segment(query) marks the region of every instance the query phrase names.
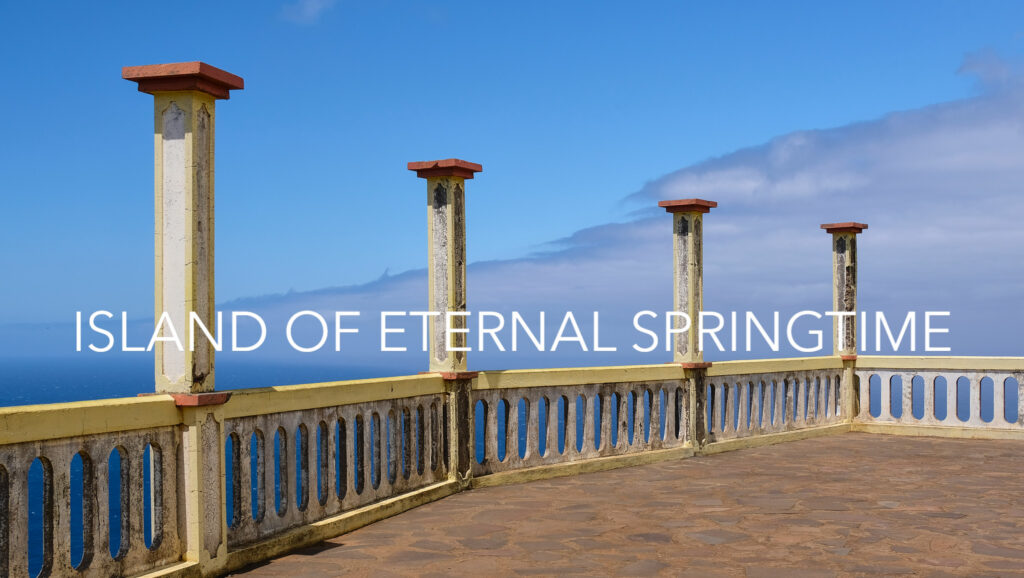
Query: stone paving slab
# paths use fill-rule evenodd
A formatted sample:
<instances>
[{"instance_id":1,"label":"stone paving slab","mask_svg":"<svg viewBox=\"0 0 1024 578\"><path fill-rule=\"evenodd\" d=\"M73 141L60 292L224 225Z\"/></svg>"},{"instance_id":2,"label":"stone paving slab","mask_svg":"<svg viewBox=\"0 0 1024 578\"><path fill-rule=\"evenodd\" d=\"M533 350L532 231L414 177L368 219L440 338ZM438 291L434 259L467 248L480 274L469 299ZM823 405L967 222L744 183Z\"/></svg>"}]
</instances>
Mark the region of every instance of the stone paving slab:
<instances>
[{"instance_id":1,"label":"stone paving slab","mask_svg":"<svg viewBox=\"0 0 1024 578\"><path fill-rule=\"evenodd\" d=\"M293 554L247 569L249 576L336 576L567 575L812 577L845 575L1024 576L1024 441L917 438L852 433L658 464L466 492L421 507Z\"/></svg>"}]
</instances>

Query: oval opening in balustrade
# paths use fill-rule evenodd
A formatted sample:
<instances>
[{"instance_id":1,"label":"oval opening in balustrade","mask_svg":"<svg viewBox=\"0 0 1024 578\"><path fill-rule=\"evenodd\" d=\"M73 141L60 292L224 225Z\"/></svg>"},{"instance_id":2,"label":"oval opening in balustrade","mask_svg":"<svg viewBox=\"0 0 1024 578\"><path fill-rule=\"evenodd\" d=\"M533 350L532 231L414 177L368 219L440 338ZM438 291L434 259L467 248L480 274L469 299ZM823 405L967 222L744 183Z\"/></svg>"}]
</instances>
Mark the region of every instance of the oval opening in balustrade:
<instances>
[{"instance_id":1,"label":"oval opening in balustrade","mask_svg":"<svg viewBox=\"0 0 1024 578\"><path fill-rule=\"evenodd\" d=\"M546 457L548 448L547 439L548 441L548 427L550 402L547 397L541 396L538 400L538 419L537 423L538 431L538 454L542 457Z\"/></svg>"},{"instance_id":2,"label":"oval opening in balustrade","mask_svg":"<svg viewBox=\"0 0 1024 578\"><path fill-rule=\"evenodd\" d=\"M225 484L226 498L225 503L227 524L231 529L239 524L241 509L240 505L241 501L240 481L241 475L240 466L240 447L238 434L232 431L225 439ZM148 536L151 526L149 516L151 508L147 491L145 510L146 514L146 530ZM144 471L148 479L149 466L149 458L145 457L147 465ZM147 446L147 457L150 448Z\"/></svg>"},{"instance_id":3,"label":"oval opening in balustrade","mask_svg":"<svg viewBox=\"0 0 1024 578\"><path fill-rule=\"evenodd\" d=\"M683 389L676 387L674 395L674 401L673 405L674 411L674 435L675 439L680 439L684 432L683 423L684 416Z\"/></svg>"},{"instance_id":4,"label":"oval opening in balustrade","mask_svg":"<svg viewBox=\"0 0 1024 578\"><path fill-rule=\"evenodd\" d=\"M644 389L642 395L643 395L642 400L643 410L642 414L643 418L643 437L644 443L649 443L651 435L652 407L652 395L650 390Z\"/></svg>"},{"instance_id":5,"label":"oval opening in balustrade","mask_svg":"<svg viewBox=\"0 0 1024 578\"><path fill-rule=\"evenodd\" d=\"M556 430L557 428L557 447L559 454L565 454L567 432L568 408L569 402L565 396L559 396L556 403L557 419Z\"/></svg>"},{"instance_id":6,"label":"oval opening in balustrade","mask_svg":"<svg viewBox=\"0 0 1024 578\"><path fill-rule=\"evenodd\" d=\"M925 393L925 386L923 377L919 375L913 375L911 382L911 397L912 415L915 419L919 420L924 417Z\"/></svg>"},{"instance_id":7,"label":"oval opening in balustrade","mask_svg":"<svg viewBox=\"0 0 1024 578\"><path fill-rule=\"evenodd\" d=\"M637 396L634 391L627 392L625 398L626 404L626 423L627 443L631 446L635 443L636 439L635 433L636 429L635 419L636 415Z\"/></svg>"},{"instance_id":8,"label":"oval opening in balustrade","mask_svg":"<svg viewBox=\"0 0 1024 578\"><path fill-rule=\"evenodd\" d=\"M872 374L869 378L868 388L869 404L869 413L872 417L877 418L881 416L881 377L876 374Z\"/></svg>"},{"instance_id":9,"label":"oval opening in balustrade","mask_svg":"<svg viewBox=\"0 0 1024 578\"><path fill-rule=\"evenodd\" d=\"M164 521L163 495L164 489L163 455L161 446L154 442L148 442L144 448L143 457L143 473L144 543L149 550L156 550L162 542ZM241 510L241 483L239 472L235 487L237 491L233 502L237 512ZM232 463L237 472L239 468L239 450L236 445L236 454ZM236 434L234 443L238 444L238 438Z\"/></svg>"},{"instance_id":10,"label":"oval opening in balustrade","mask_svg":"<svg viewBox=\"0 0 1024 578\"><path fill-rule=\"evenodd\" d=\"M733 425L734 431L742 431L748 428L747 421L744 416L749 414L749 396L747 384L742 382L737 382L732 390L735 397L734 410L734 416Z\"/></svg>"},{"instance_id":11,"label":"oval opening in balustrade","mask_svg":"<svg viewBox=\"0 0 1024 578\"><path fill-rule=\"evenodd\" d=\"M889 380L890 392L890 415L898 420L903 417L903 384L901 375L892 375Z\"/></svg>"},{"instance_id":12,"label":"oval opening in balustrade","mask_svg":"<svg viewBox=\"0 0 1024 578\"><path fill-rule=\"evenodd\" d=\"M842 412L841 410L840 391L840 379L839 375L834 375L832 382L834 391L833 414L835 416L840 416Z\"/></svg>"},{"instance_id":13,"label":"oval opening in balustrade","mask_svg":"<svg viewBox=\"0 0 1024 578\"><path fill-rule=\"evenodd\" d=\"M29 468L28 477L28 512L26 512L28 520L28 568L30 576L48 575L53 567L53 531L54 527L53 476L52 465L48 459L40 456L34 459Z\"/></svg>"},{"instance_id":14,"label":"oval opening in balustrade","mask_svg":"<svg viewBox=\"0 0 1024 578\"><path fill-rule=\"evenodd\" d=\"M296 427L295 436L295 495L296 505L299 511L305 511L308 505L309 495L308 487L309 483L309 440L308 429L305 424L300 424Z\"/></svg>"},{"instance_id":15,"label":"oval opening in balustrade","mask_svg":"<svg viewBox=\"0 0 1024 578\"><path fill-rule=\"evenodd\" d=\"M957 378L956 383L956 416L961 422L965 422L970 419L971 397L971 383L969 378L962 376Z\"/></svg>"},{"instance_id":16,"label":"oval opening in balustrade","mask_svg":"<svg viewBox=\"0 0 1024 578\"><path fill-rule=\"evenodd\" d=\"M1020 418L1019 414L1020 394L1020 385L1016 378L1011 376L1006 378L1003 383L1004 393L1004 417L1007 422L1013 424L1017 423Z\"/></svg>"},{"instance_id":17,"label":"oval opening in balustrade","mask_svg":"<svg viewBox=\"0 0 1024 578\"><path fill-rule=\"evenodd\" d=\"M251 435L249 441L249 467L250 477L249 481L250 505L250 514L253 520L258 523L263 520L265 513L265 445L263 432L257 428Z\"/></svg>"},{"instance_id":18,"label":"oval opening in balustrade","mask_svg":"<svg viewBox=\"0 0 1024 578\"><path fill-rule=\"evenodd\" d=\"M396 437L398 426L397 428L396 414L392 408L386 415L386 420L384 434L384 445L383 456L386 462L385 472L389 483L393 485L396 482L398 473L398 457L399 449L395 447L394 441Z\"/></svg>"},{"instance_id":19,"label":"oval opening in balustrade","mask_svg":"<svg viewBox=\"0 0 1024 578\"><path fill-rule=\"evenodd\" d=\"M778 393L779 389L777 381L773 380L770 383L770 406L769 421L771 425L775 425L778 420L780 419L781 413L778 409L780 400Z\"/></svg>"},{"instance_id":20,"label":"oval opening in balustrade","mask_svg":"<svg viewBox=\"0 0 1024 578\"><path fill-rule=\"evenodd\" d=\"M600 450L602 441L602 421L604 417L602 410L602 404L603 396L599 393L595 393L592 402L592 416L593 438L593 446L595 450Z\"/></svg>"},{"instance_id":21,"label":"oval opening in balustrade","mask_svg":"<svg viewBox=\"0 0 1024 578\"><path fill-rule=\"evenodd\" d=\"M402 408L400 412L400 446L401 466L403 479L407 480L411 477L413 444L411 442L413 433L412 428L411 414L408 408Z\"/></svg>"},{"instance_id":22,"label":"oval opening in balustrade","mask_svg":"<svg viewBox=\"0 0 1024 578\"><path fill-rule=\"evenodd\" d=\"M948 415L948 390L946 378L940 375L933 380L933 396L934 401L933 410L934 416L937 420L942 421L946 419Z\"/></svg>"},{"instance_id":23,"label":"oval opening in balustrade","mask_svg":"<svg viewBox=\"0 0 1024 578\"><path fill-rule=\"evenodd\" d=\"M530 403L525 397L519 399L517 405L518 419L517 444L518 454L520 459L526 459L529 445L528 441L528 437L530 417Z\"/></svg>"},{"instance_id":24,"label":"oval opening in balustrade","mask_svg":"<svg viewBox=\"0 0 1024 578\"><path fill-rule=\"evenodd\" d=\"M576 450L579 453L583 451L585 433L586 403L586 399L581 393L575 400L576 407L575 414L575 422L574 426L575 430Z\"/></svg>"},{"instance_id":25,"label":"oval opening in balustrade","mask_svg":"<svg viewBox=\"0 0 1024 578\"><path fill-rule=\"evenodd\" d=\"M81 450L73 456L69 466L69 497L70 501L69 532L69 557L72 567L77 570L85 570L90 564L93 553L93 524L94 520L93 499L95 495L94 472L92 466L92 461L87 452ZM8 535L4 532L0 532L0 540L4 540ZM7 511L5 507L0 510L0 516ZM0 564L0 569L6 569L5 565Z\"/></svg>"},{"instance_id":26,"label":"oval opening in balustrade","mask_svg":"<svg viewBox=\"0 0 1024 578\"><path fill-rule=\"evenodd\" d=\"M619 439L619 432L621 428L620 423L620 397L618 393L612 392L610 396L610 413L609 417L610 431L610 443L611 447L617 447Z\"/></svg>"},{"instance_id":27,"label":"oval opening in balustrade","mask_svg":"<svg viewBox=\"0 0 1024 578\"><path fill-rule=\"evenodd\" d=\"M475 458L478 464L483 464L486 457L486 439L488 435L487 428L487 418L488 408L486 402L481 399L476 402L474 409L474 438Z\"/></svg>"},{"instance_id":28,"label":"oval opening in balustrade","mask_svg":"<svg viewBox=\"0 0 1024 578\"><path fill-rule=\"evenodd\" d=\"M667 399L668 395L664 388L659 388L658 393L658 417L659 421L658 434L659 439L663 441L666 437L666 430L668 415Z\"/></svg>"},{"instance_id":29,"label":"oval opening in balustrade","mask_svg":"<svg viewBox=\"0 0 1024 578\"><path fill-rule=\"evenodd\" d=\"M980 384L979 398L980 402L980 417L983 422L988 423L992 422L995 414L994 401L994 383L992 378L986 376L981 379Z\"/></svg>"},{"instance_id":30,"label":"oval opening in balustrade","mask_svg":"<svg viewBox=\"0 0 1024 578\"><path fill-rule=\"evenodd\" d=\"M327 422L321 421L317 424L316 437L316 463L317 501L321 506L326 504L329 494L328 486L329 480L328 471L330 458L329 449L329 436Z\"/></svg>"},{"instance_id":31,"label":"oval opening in balustrade","mask_svg":"<svg viewBox=\"0 0 1024 578\"><path fill-rule=\"evenodd\" d=\"M287 496L287 434L283 427L278 427L275 433L274 440L274 462L273 466L275 483L274 486L275 511L279 517L284 516L287 510L288 501Z\"/></svg>"},{"instance_id":32,"label":"oval opening in balustrade","mask_svg":"<svg viewBox=\"0 0 1024 578\"><path fill-rule=\"evenodd\" d=\"M119 561L127 554L129 547L130 525L130 499L129 458L125 449L120 445L110 451L108 458L108 478L109 498L108 502L109 522L109 551L112 558Z\"/></svg>"},{"instance_id":33,"label":"oval opening in balustrade","mask_svg":"<svg viewBox=\"0 0 1024 578\"><path fill-rule=\"evenodd\" d=\"M441 447L446 438L444 437L442 424L439 417L439 413L437 402L432 402L430 408L430 445L431 467L432 471L437 471L440 466L442 460L442 456L446 456L448 453L443 453ZM446 411L443 415L447 416Z\"/></svg>"},{"instance_id":34,"label":"oval opening in balustrade","mask_svg":"<svg viewBox=\"0 0 1024 578\"><path fill-rule=\"evenodd\" d=\"M347 493L348 485L348 478L347 474L349 465L347 461L347 432L345 418L339 418L334 422L335 458L335 493L339 500L343 499Z\"/></svg>"},{"instance_id":35,"label":"oval opening in balustrade","mask_svg":"<svg viewBox=\"0 0 1024 578\"><path fill-rule=\"evenodd\" d=\"M416 410L415 419L415 433L416 455L416 463L415 467L418 475L423 475L426 465L426 454L424 445L426 441L425 435L424 416L424 409L422 405L419 405Z\"/></svg>"},{"instance_id":36,"label":"oval opening in balustrade","mask_svg":"<svg viewBox=\"0 0 1024 578\"><path fill-rule=\"evenodd\" d=\"M362 415L356 415L353 427L352 451L353 463L353 488L358 496L363 492L365 485L365 471L364 444L365 438L364 419Z\"/></svg>"},{"instance_id":37,"label":"oval opening in balustrade","mask_svg":"<svg viewBox=\"0 0 1024 578\"><path fill-rule=\"evenodd\" d=\"M831 403L833 398L832 389L832 379L827 375L825 378L823 396L822 395L824 405L823 412L824 418L832 417L833 413L830 403Z\"/></svg>"},{"instance_id":38,"label":"oval opening in balustrade","mask_svg":"<svg viewBox=\"0 0 1024 578\"><path fill-rule=\"evenodd\" d=\"M496 415L497 424L495 433L496 437L497 458L499 462L505 462L507 457L509 404L505 399L502 398L497 400Z\"/></svg>"},{"instance_id":39,"label":"oval opening in balustrade","mask_svg":"<svg viewBox=\"0 0 1024 578\"><path fill-rule=\"evenodd\" d=\"M381 478L381 428L380 417L377 412L373 412L371 416L370 431L370 450L371 484L374 490L380 488Z\"/></svg>"},{"instance_id":40,"label":"oval opening in balustrade","mask_svg":"<svg viewBox=\"0 0 1024 578\"><path fill-rule=\"evenodd\" d=\"M705 387L705 397L706 401L705 412L705 428L708 433L716 432L720 430L720 424L715 424L715 408L720 396L718 393L718 388L711 383L707 383Z\"/></svg>"}]
</instances>

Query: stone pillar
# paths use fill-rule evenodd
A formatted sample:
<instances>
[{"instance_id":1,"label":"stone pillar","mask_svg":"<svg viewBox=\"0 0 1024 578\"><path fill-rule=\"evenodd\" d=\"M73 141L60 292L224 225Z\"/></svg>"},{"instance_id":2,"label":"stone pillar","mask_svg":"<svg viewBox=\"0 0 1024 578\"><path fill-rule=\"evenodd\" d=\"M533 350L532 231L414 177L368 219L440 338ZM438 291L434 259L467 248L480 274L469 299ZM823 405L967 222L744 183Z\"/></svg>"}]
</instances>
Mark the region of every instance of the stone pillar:
<instances>
[{"instance_id":1,"label":"stone pillar","mask_svg":"<svg viewBox=\"0 0 1024 578\"><path fill-rule=\"evenodd\" d=\"M408 163L408 168L427 180L428 232L429 251L428 260L428 287L429 311L440 313L431 318L429 325L429 371L453 374L467 371L467 358L465 351L449 351L449 347L466 347L466 333L454 333L448 336L446 312L466 312L466 258L464 185L466 179L472 179L475 173L483 171L481 165L457 159ZM451 327L461 329L466 327L466 317L452 317Z\"/></svg>"},{"instance_id":2,"label":"stone pillar","mask_svg":"<svg viewBox=\"0 0 1024 578\"><path fill-rule=\"evenodd\" d=\"M856 313L857 283L857 246L856 235L868 228L867 224L852 222L822 224L821 228L833 235L833 301L832 310L838 313L853 313L853 315L833 318L834 355L857 355ZM840 324L843 324L843 331L840 336Z\"/></svg>"},{"instance_id":3,"label":"stone pillar","mask_svg":"<svg viewBox=\"0 0 1024 578\"><path fill-rule=\"evenodd\" d=\"M214 293L214 145L215 101L229 98L229 91L243 88L243 79L199 61L123 68L122 77L138 83L138 90L154 96L155 178L155 314L165 337L171 337L167 322L171 324L183 350L173 342L157 342L155 354L156 392L170 394L182 411L183 424L178 452L178 500L181 516L186 560L198 562L203 574L216 574L227 562L227 521L223 505L225 489L223 407L230 394L214 392L214 347L197 326L192 350L190 342L193 312L215 339L221 338L216 323Z\"/></svg>"},{"instance_id":4,"label":"stone pillar","mask_svg":"<svg viewBox=\"0 0 1024 578\"><path fill-rule=\"evenodd\" d=\"M703 214L718 206L716 202L699 199L660 201L658 205L673 215L674 261L674 310L688 314L691 326L687 332L675 334L673 348L675 362L687 364L703 364L703 355L699 348L698 322L703 303L702 293L703 277L702 238L703 229L702 222ZM676 318L675 328L681 328L684 322L681 318Z\"/></svg>"},{"instance_id":5,"label":"stone pillar","mask_svg":"<svg viewBox=\"0 0 1024 578\"><path fill-rule=\"evenodd\" d=\"M163 337L171 337L166 321L171 323L183 350L172 342L157 342L155 346L156 392L193 394L214 391L214 348L198 328L195 333L195 349L190 349L191 317L192 311L214 337L218 337L215 314L214 287L214 144L215 100L229 98L229 90L243 89L243 79L201 62L124 67L122 77L138 83L138 90L154 96L155 144L155 320L163 323Z\"/></svg>"},{"instance_id":6,"label":"stone pillar","mask_svg":"<svg viewBox=\"0 0 1024 578\"><path fill-rule=\"evenodd\" d=\"M857 355L857 241L856 236L864 230L868 228L867 224L852 222L822 224L821 228L832 235L833 257L833 301L832 310L838 313L853 313L853 315L841 317L837 316L833 319L834 354L841 357L844 368L842 382L845 386L842 393L841 415L847 420L852 420L858 413L859 394L860 386L855 370Z\"/></svg>"}]
</instances>

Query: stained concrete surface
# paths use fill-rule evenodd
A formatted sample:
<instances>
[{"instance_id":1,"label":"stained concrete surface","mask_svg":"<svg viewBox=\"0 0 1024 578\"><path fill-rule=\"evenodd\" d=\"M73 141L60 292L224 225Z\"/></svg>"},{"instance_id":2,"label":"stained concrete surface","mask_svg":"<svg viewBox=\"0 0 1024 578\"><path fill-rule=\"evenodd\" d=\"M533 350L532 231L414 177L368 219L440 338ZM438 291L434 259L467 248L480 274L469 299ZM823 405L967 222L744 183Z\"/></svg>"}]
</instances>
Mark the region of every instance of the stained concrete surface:
<instances>
[{"instance_id":1,"label":"stained concrete surface","mask_svg":"<svg viewBox=\"0 0 1024 578\"><path fill-rule=\"evenodd\" d=\"M247 569L249 576L646 575L705 576L969 575L974 576L1024 575L1024 441L917 438L852 433L638 467L465 492L410 511L315 546Z\"/></svg>"}]
</instances>

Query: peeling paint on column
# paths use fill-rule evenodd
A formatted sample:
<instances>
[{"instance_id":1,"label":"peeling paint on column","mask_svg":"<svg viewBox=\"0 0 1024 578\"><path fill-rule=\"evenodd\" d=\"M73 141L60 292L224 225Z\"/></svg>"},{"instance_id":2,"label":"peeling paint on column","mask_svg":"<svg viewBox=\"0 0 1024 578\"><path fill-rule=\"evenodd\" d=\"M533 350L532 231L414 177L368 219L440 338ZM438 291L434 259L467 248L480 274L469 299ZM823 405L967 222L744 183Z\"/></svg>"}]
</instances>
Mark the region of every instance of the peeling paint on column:
<instances>
[{"instance_id":1,"label":"peeling paint on column","mask_svg":"<svg viewBox=\"0 0 1024 578\"><path fill-rule=\"evenodd\" d=\"M856 239L853 233L835 233L834 237L833 264L833 310L837 312L856 312ZM856 316L850 316L845 318L844 332L840 343L835 344L835 354L847 353L856 354ZM839 329L839 318L834 321L834 336Z\"/></svg>"},{"instance_id":2,"label":"peeling paint on column","mask_svg":"<svg viewBox=\"0 0 1024 578\"><path fill-rule=\"evenodd\" d=\"M162 286L157 286L157 291L163 293L156 313L157 319L163 312L167 312L180 338L188 318L186 307L186 282L183 278L186 265L186 256L188 239L186 215L190 202L186 197L186 113L173 100L163 114L162 149L162 166L161 215L162 231L159 250L162 263ZM185 365L185 352L179 350L172 344L158 342L156 346L162 359L161 373L170 384L180 381L184 375Z\"/></svg>"},{"instance_id":3,"label":"peeling paint on column","mask_svg":"<svg viewBox=\"0 0 1024 578\"><path fill-rule=\"evenodd\" d=\"M677 212L674 216L676 233L675 238L675 288L676 292L674 305L676 311L688 312L687 305L690 293L689 288L690 275L689 266L690 257L689 218L687 214ZM689 352L688 341L688 334L674 334L675 357L686 357ZM675 328L679 328L684 323L682 319L676 318L675 323Z\"/></svg>"},{"instance_id":4,"label":"peeling paint on column","mask_svg":"<svg viewBox=\"0 0 1024 578\"><path fill-rule=\"evenodd\" d=\"M197 113L194 167L195 188L195 214L193 219L195 247L193 278L194 295L192 308L211 332L215 331L213 305L213 274L211 261L213 242L213 185L212 164L213 149L212 134L213 129L211 116L206 106L202 105ZM197 335L195 341L195 350L192 367L192 382L196 390L205 391L207 377L212 383L213 363L213 347L203 335Z\"/></svg>"},{"instance_id":5,"label":"peeling paint on column","mask_svg":"<svg viewBox=\"0 0 1024 578\"><path fill-rule=\"evenodd\" d=\"M444 363L447 358L446 349L446 321L443 313L448 310L449 281L448 276L449 263L448 258L448 208L449 200L445 182L441 179L430 179L429 183L433 185L430 197L431 203L431 243L429 248L430 256L430 274L431 310L442 313L432 320L433 329L430 341L432 345L431 358L431 365Z\"/></svg>"}]
</instances>

